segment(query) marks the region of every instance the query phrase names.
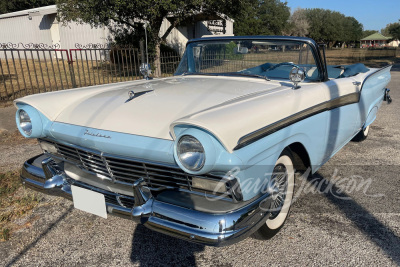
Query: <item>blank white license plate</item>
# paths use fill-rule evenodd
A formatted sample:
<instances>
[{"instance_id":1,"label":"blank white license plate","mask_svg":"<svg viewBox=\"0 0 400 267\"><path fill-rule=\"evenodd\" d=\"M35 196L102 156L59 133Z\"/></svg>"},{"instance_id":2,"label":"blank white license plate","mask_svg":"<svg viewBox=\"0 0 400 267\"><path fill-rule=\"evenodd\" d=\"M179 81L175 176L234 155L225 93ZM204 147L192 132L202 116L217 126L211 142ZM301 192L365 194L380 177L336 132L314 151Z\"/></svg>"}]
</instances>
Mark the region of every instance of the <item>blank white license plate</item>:
<instances>
[{"instance_id":1,"label":"blank white license plate","mask_svg":"<svg viewBox=\"0 0 400 267\"><path fill-rule=\"evenodd\" d=\"M71 186L72 194L74 206L76 208L89 213L105 218L107 218L106 206L105 201L104 195L93 191L72 185Z\"/></svg>"}]
</instances>

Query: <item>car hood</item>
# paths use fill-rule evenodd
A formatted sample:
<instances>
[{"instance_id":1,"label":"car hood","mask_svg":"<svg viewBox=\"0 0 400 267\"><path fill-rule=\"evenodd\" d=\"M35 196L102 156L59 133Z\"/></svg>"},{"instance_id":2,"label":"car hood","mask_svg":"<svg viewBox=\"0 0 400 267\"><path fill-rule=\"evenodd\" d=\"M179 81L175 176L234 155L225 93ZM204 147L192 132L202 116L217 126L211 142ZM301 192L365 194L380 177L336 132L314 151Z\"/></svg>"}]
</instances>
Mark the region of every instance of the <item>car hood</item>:
<instances>
[{"instance_id":1,"label":"car hood","mask_svg":"<svg viewBox=\"0 0 400 267\"><path fill-rule=\"evenodd\" d=\"M98 129L165 139L173 139L174 133L170 131L170 125L179 119L192 117L196 114L263 94L288 87L282 85L278 82L268 82L262 79L248 78L200 76L186 76L147 81L137 81L90 87L79 89L29 96L16 101L23 102L33 106L53 121ZM129 91L134 91L135 96L129 100Z\"/></svg>"}]
</instances>

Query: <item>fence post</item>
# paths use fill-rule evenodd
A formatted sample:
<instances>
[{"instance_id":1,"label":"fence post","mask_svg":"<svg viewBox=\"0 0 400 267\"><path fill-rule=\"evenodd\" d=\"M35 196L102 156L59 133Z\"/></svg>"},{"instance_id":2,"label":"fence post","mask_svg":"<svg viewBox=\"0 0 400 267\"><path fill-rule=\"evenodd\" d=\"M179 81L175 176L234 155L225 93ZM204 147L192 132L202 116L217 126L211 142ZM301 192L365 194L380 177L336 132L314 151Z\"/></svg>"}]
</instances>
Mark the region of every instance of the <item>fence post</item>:
<instances>
[{"instance_id":1,"label":"fence post","mask_svg":"<svg viewBox=\"0 0 400 267\"><path fill-rule=\"evenodd\" d=\"M72 59L72 52L69 48L69 50L66 50L68 62L68 64L70 72L71 80L73 88L77 88L77 87L74 71L73 63L74 61Z\"/></svg>"}]
</instances>

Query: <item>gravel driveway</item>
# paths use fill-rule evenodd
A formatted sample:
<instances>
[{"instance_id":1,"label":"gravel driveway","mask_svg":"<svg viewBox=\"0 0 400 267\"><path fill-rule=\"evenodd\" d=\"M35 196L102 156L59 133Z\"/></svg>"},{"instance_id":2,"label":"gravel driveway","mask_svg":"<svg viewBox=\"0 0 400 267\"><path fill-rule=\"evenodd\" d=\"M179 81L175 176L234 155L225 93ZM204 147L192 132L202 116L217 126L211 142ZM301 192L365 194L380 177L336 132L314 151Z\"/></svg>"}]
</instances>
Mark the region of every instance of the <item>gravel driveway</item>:
<instances>
[{"instance_id":1,"label":"gravel driveway","mask_svg":"<svg viewBox=\"0 0 400 267\"><path fill-rule=\"evenodd\" d=\"M257 265L385 265L400 265L400 196L399 192L400 150L400 72L392 70L392 80L389 86L394 102L390 105L384 103L376 120L372 126L368 139L361 143L350 143L339 152L310 179L297 178L297 184L299 195L293 206L290 217L282 231L269 241L262 241L250 238L229 247L216 248L201 246L153 232L131 221L111 216L107 220L73 209L72 202L56 197L44 197L44 204L34 210L30 216L21 220L32 220L31 227L24 228L13 235L11 239L0 244L0 264L22 266L70 266L89 265L93 266L166 265L201 265L228 266ZM0 145L1 167L14 168L39 151L35 143Z\"/></svg>"}]
</instances>

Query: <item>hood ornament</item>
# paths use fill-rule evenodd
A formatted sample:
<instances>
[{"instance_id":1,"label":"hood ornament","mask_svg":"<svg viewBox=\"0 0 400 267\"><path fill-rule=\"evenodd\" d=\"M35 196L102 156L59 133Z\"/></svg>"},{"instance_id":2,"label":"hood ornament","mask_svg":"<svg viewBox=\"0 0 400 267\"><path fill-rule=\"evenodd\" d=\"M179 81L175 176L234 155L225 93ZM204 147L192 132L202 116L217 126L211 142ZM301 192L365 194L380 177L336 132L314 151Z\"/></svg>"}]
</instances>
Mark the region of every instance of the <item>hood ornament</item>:
<instances>
[{"instance_id":1,"label":"hood ornament","mask_svg":"<svg viewBox=\"0 0 400 267\"><path fill-rule=\"evenodd\" d=\"M150 92L154 91L155 90L150 90L142 91L135 93L135 92L131 90L131 91L128 92L128 99L124 102L126 103L130 101L135 98Z\"/></svg>"},{"instance_id":2,"label":"hood ornament","mask_svg":"<svg viewBox=\"0 0 400 267\"><path fill-rule=\"evenodd\" d=\"M290 79L293 83L293 89L297 89L301 87L297 85L299 84L299 83L304 81L306 77L306 73L305 70L299 67L295 66L295 68L294 66L290 72L289 77Z\"/></svg>"}]
</instances>

